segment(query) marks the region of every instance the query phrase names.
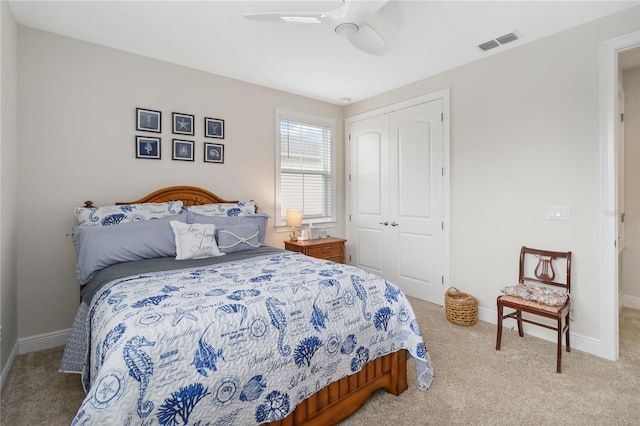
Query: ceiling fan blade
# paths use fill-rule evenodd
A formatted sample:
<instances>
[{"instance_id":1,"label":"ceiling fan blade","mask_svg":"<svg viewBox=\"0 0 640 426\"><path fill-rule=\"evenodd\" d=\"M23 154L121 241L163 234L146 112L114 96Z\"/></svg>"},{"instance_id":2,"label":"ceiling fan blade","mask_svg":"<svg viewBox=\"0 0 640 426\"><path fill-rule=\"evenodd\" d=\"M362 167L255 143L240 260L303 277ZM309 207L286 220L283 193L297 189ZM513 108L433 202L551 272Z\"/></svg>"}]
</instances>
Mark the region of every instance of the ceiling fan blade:
<instances>
[{"instance_id":1,"label":"ceiling fan blade","mask_svg":"<svg viewBox=\"0 0 640 426\"><path fill-rule=\"evenodd\" d=\"M266 22L310 23L320 23L320 18L330 14L334 14L345 6L343 0L311 0L301 1L277 1L273 2L259 1L237 2L243 11L240 14L247 19Z\"/></svg>"},{"instance_id":2,"label":"ceiling fan blade","mask_svg":"<svg viewBox=\"0 0 640 426\"><path fill-rule=\"evenodd\" d=\"M289 13L283 12L276 12L272 13L259 13L242 15L247 19L266 22L289 23L310 24L321 23L322 14L318 13L303 13L293 12Z\"/></svg>"},{"instance_id":3,"label":"ceiling fan blade","mask_svg":"<svg viewBox=\"0 0 640 426\"><path fill-rule=\"evenodd\" d=\"M349 22L357 24L359 26L363 25L367 20L371 16L388 3L388 0L364 1L354 0L350 0L345 3L345 7L337 10L337 12L342 12L342 13L339 19L343 22Z\"/></svg>"},{"instance_id":4,"label":"ceiling fan blade","mask_svg":"<svg viewBox=\"0 0 640 426\"><path fill-rule=\"evenodd\" d=\"M369 54L378 56L382 55L388 51L388 46L384 39L374 28L367 24L363 24L356 33L347 38L350 43L357 48Z\"/></svg>"}]
</instances>

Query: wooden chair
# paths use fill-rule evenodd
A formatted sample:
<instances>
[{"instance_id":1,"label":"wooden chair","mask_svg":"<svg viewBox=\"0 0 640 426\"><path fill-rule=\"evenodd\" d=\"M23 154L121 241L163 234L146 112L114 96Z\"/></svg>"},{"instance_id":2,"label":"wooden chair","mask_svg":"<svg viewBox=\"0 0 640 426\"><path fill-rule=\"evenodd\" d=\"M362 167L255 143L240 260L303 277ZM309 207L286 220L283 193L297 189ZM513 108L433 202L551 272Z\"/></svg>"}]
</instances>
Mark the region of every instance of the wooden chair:
<instances>
[{"instance_id":1,"label":"wooden chair","mask_svg":"<svg viewBox=\"0 0 640 426\"><path fill-rule=\"evenodd\" d=\"M570 338L569 329L571 277L571 252L559 252L534 249L523 246L520 253L519 268L519 285L511 287L504 287L503 294L497 298L497 335L496 350L500 350L503 324L503 319L510 318L517 320L519 336L523 337L523 322L532 324L557 331L557 373L561 373L562 339L562 333L566 335L566 351L570 353ZM558 259L563 259L566 263L566 278L563 283L560 279L556 280L556 271L553 263ZM522 312L536 315L557 321L557 325L553 326L522 317ZM515 309L511 313L502 315L504 307ZM535 260L536 257L539 263L531 270L531 260ZM533 272L534 277L528 276Z\"/></svg>"}]
</instances>

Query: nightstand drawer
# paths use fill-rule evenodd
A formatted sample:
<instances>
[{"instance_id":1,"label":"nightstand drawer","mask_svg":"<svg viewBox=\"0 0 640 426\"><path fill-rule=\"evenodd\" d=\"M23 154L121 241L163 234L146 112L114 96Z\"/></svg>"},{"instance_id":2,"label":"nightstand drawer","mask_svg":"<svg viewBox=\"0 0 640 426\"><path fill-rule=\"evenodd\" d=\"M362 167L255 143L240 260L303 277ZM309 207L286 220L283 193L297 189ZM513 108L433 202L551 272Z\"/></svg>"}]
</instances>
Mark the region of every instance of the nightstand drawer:
<instances>
[{"instance_id":1,"label":"nightstand drawer","mask_svg":"<svg viewBox=\"0 0 640 426\"><path fill-rule=\"evenodd\" d=\"M339 263L345 263L345 239L330 237L310 240L294 241L284 241L285 249L292 251L299 252L312 257L333 261Z\"/></svg>"},{"instance_id":2,"label":"nightstand drawer","mask_svg":"<svg viewBox=\"0 0 640 426\"><path fill-rule=\"evenodd\" d=\"M316 247L311 247L307 250L307 254L313 257L325 259L334 258L340 258L344 259L344 255L343 244L331 244L333 245L328 245Z\"/></svg>"}]
</instances>

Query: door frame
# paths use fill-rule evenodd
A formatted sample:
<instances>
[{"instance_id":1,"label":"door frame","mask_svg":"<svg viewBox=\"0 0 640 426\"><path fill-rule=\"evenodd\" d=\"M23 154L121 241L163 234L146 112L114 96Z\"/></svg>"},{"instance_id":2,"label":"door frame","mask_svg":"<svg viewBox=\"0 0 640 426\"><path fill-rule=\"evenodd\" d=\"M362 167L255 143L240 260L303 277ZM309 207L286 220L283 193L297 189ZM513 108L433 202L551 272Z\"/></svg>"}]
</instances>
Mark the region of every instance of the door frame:
<instances>
[{"instance_id":1,"label":"door frame","mask_svg":"<svg viewBox=\"0 0 640 426\"><path fill-rule=\"evenodd\" d=\"M421 104L437 100L442 100L443 114L443 168L443 220L444 224L443 235L443 265L444 285L450 284L450 273L451 269L450 258L450 238L451 232L450 209L450 89L446 88L441 90L369 111L351 116L345 118L344 132L345 130L345 185L346 235L350 235L352 225L349 219L351 214L351 196L350 189L351 185L350 172L350 148L349 131L351 123L415 106ZM347 260L352 251L348 240L346 258Z\"/></svg>"},{"instance_id":2,"label":"door frame","mask_svg":"<svg viewBox=\"0 0 640 426\"><path fill-rule=\"evenodd\" d=\"M600 247L601 259L600 294L600 356L615 361L619 359L619 327L618 294L619 280L617 238L617 168L617 124L618 52L640 46L640 30L599 43L599 92L600 150L601 242Z\"/></svg>"}]
</instances>

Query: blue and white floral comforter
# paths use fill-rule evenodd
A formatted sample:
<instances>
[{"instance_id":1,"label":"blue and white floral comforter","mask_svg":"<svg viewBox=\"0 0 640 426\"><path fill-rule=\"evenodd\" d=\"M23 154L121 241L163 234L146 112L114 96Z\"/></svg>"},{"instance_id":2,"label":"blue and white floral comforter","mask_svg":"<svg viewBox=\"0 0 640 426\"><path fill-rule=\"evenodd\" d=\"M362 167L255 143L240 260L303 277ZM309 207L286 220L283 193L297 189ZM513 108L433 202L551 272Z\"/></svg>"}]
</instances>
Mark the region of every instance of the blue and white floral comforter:
<instances>
[{"instance_id":1,"label":"blue and white floral comforter","mask_svg":"<svg viewBox=\"0 0 640 426\"><path fill-rule=\"evenodd\" d=\"M374 358L405 348L415 358L418 388L427 390L433 378L433 369L412 308L398 287L360 269L308 257L297 253L285 252L252 259L171 271L146 273L115 280L103 287L93 300L89 310L91 363L88 374L83 379L89 391L72 424L137 424L154 425L205 424L243 425L278 420L290 413L298 403L330 383L360 370L363 365Z\"/></svg>"}]
</instances>

